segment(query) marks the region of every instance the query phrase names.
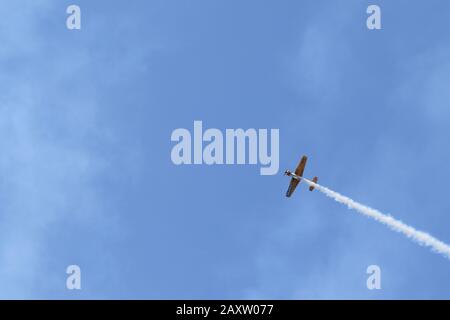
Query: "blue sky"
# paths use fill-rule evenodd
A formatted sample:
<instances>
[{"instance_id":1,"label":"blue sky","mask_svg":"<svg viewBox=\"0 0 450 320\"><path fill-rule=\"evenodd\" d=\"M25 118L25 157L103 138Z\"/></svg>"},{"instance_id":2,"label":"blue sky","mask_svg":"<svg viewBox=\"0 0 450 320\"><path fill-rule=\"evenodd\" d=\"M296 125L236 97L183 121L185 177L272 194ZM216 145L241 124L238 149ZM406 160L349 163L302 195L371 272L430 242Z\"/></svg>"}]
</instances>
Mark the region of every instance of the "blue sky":
<instances>
[{"instance_id":1,"label":"blue sky","mask_svg":"<svg viewBox=\"0 0 450 320\"><path fill-rule=\"evenodd\" d=\"M336 299L450 298L450 262L379 224L349 210L318 193L307 193L304 186L289 200L284 197L288 182L281 171L294 167L302 153L310 156L306 175L317 175L324 185L397 218L446 242L450 243L450 200L447 194L450 124L450 48L447 1L293 1L264 2L258 1L90 1L23 0L3 2L0 8L0 147L0 298L125 298L231 298ZM258 166L174 166L170 158L172 130L192 127L194 120L202 120L205 128L280 128L280 174L261 177ZM65 28L66 7L74 2L82 8L82 31L70 31ZM82 267L82 291L67 291L65 268L72 263ZM382 11L382 31L369 31L366 27L367 5L378 4ZM381 266L382 290L366 289L366 268L373 263Z\"/></svg>"}]
</instances>

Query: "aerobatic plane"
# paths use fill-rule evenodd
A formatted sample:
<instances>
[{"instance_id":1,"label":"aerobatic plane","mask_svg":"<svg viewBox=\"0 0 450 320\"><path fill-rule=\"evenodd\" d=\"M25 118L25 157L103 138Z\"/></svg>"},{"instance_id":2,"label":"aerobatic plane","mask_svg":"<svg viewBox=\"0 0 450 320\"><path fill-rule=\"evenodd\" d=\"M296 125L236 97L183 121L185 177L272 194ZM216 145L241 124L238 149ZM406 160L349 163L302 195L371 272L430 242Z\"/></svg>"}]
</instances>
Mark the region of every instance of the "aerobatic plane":
<instances>
[{"instance_id":1,"label":"aerobatic plane","mask_svg":"<svg viewBox=\"0 0 450 320\"><path fill-rule=\"evenodd\" d=\"M303 174L307 160L307 156L303 156L300 161L294 173L288 170L285 171L284 175L292 177L290 182L289 187L286 193L286 197L291 197L297 186L300 182L302 177L303 177ZM319 177L315 177L311 180L315 183L317 183ZM314 186L310 186L308 191L312 191L314 190Z\"/></svg>"}]
</instances>

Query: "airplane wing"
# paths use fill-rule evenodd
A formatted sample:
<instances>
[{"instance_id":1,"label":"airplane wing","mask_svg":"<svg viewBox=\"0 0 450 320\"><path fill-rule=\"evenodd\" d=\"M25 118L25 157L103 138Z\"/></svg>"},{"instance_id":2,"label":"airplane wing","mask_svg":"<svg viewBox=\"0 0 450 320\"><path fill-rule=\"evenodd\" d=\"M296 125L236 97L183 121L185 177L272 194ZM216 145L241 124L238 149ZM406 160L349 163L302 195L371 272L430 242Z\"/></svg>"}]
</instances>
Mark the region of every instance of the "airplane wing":
<instances>
[{"instance_id":1,"label":"airplane wing","mask_svg":"<svg viewBox=\"0 0 450 320\"><path fill-rule=\"evenodd\" d=\"M303 174L307 160L307 157L305 156L303 156L300 161L295 171L295 175L296 175L302 178Z\"/></svg>"},{"instance_id":2,"label":"airplane wing","mask_svg":"<svg viewBox=\"0 0 450 320\"><path fill-rule=\"evenodd\" d=\"M307 157L305 156L303 156L300 161L295 171L295 175L298 177L302 177L305 167L307 161ZM286 193L286 196L289 197L292 195L300 181L299 179L292 178L290 182L289 187Z\"/></svg>"},{"instance_id":3,"label":"airplane wing","mask_svg":"<svg viewBox=\"0 0 450 320\"><path fill-rule=\"evenodd\" d=\"M290 197L292 195L296 188L299 183L299 180L292 178L290 182L289 187L286 193L286 197Z\"/></svg>"}]
</instances>

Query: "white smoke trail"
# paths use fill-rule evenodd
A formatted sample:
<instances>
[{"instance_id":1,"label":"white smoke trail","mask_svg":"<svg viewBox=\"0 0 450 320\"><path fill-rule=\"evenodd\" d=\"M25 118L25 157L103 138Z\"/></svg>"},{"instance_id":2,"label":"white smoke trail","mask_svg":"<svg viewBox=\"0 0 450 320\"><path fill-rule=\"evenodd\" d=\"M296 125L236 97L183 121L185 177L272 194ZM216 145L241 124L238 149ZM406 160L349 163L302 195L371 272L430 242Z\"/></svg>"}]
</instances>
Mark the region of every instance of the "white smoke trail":
<instances>
[{"instance_id":1,"label":"white smoke trail","mask_svg":"<svg viewBox=\"0 0 450 320\"><path fill-rule=\"evenodd\" d=\"M349 198L327 188L311 181L305 178L302 178L306 183L338 202L347 205L348 209L353 209L382 223L388 226L392 229L403 234L412 239L420 245L429 247L434 251L443 255L450 260L450 246L428 234L424 232L419 231L388 215L384 214L379 211L359 203Z\"/></svg>"}]
</instances>

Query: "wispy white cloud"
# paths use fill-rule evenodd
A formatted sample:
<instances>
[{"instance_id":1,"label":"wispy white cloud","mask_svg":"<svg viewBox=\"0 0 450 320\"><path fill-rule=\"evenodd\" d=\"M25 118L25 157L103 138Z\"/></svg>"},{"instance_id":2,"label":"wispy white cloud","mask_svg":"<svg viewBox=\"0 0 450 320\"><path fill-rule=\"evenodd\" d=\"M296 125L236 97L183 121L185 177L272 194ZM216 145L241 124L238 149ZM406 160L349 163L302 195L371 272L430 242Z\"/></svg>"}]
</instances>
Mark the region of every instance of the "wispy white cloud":
<instances>
[{"instance_id":1,"label":"wispy white cloud","mask_svg":"<svg viewBox=\"0 0 450 320\"><path fill-rule=\"evenodd\" d=\"M57 57L58 52L51 51L41 30L45 25L43 17L48 17L54 12L49 8L51 1L19 2L1 6L4 19L0 19L1 38L6 40L0 51L0 61L4 67L0 79L2 90L0 94L0 182L0 283L0 298L37 298L45 289L35 287L44 277L49 279L64 277L64 268L57 274L45 273L49 255L47 233L62 224L87 223L100 220L107 221L103 214L102 203L98 201L94 181L108 165L108 161L92 149L89 142L103 139L108 133L96 126L97 97L89 90L83 96L72 95L68 87L75 82L80 65L67 66L72 57L69 53L65 59ZM82 65L90 64L89 55L85 52ZM115 219L110 216L111 225Z\"/></svg>"}]
</instances>

